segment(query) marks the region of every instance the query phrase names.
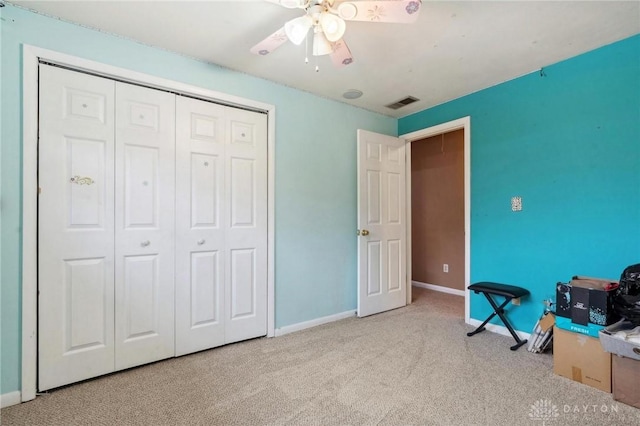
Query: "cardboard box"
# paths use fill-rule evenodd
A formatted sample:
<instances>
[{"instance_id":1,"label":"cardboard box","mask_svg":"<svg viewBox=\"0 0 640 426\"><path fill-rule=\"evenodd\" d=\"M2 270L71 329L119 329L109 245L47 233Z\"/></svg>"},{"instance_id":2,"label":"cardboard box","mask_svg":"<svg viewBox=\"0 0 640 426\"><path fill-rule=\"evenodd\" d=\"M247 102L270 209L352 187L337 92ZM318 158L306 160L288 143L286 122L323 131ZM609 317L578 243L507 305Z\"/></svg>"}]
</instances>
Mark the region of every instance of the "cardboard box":
<instances>
[{"instance_id":1,"label":"cardboard box","mask_svg":"<svg viewBox=\"0 0 640 426\"><path fill-rule=\"evenodd\" d=\"M555 323L555 315L546 311L542 318L537 323L533 331L528 340L527 351L534 353L541 353L551 348L553 343L553 327Z\"/></svg>"},{"instance_id":2,"label":"cardboard box","mask_svg":"<svg viewBox=\"0 0 640 426\"><path fill-rule=\"evenodd\" d=\"M599 338L599 332L605 328L605 326L592 324L583 325L572 322L570 318L561 317L557 317L555 324L558 328L569 331L586 335L595 338Z\"/></svg>"},{"instance_id":3,"label":"cardboard box","mask_svg":"<svg viewBox=\"0 0 640 426\"><path fill-rule=\"evenodd\" d=\"M611 392L611 355L603 349L598 339L581 334L568 331L556 327L554 329L554 373L556 374L607 392Z\"/></svg>"},{"instance_id":4,"label":"cardboard box","mask_svg":"<svg viewBox=\"0 0 640 426\"><path fill-rule=\"evenodd\" d=\"M637 326L627 320L622 320L605 328L599 332L599 338L604 350L613 354L636 360L640 360L640 337L637 333ZM637 367L640 368L640 363Z\"/></svg>"},{"instance_id":5,"label":"cardboard box","mask_svg":"<svg viewBox=\"0 0 640 426\"><path fill-rule=\"evenodd\" d=\"M613 398L616 400L640 409L640 361L624 357L614 355L612 358L612 378Z\"/></svg>"},{"instance_id":6,"label":"cardboard box","mask_svg":"<svg viewBox=\"0 0 640 426\"><path fill-rule=\"evenodd\" d=\"M603 326L611 324L617 321L620 317L613 311L612 298L618 283L614 280L574 276L570 283L557 283L556 288L556 315L571 319L575 324L586 325L590 323Z\"/></svg>"},{"instance_id":7,"label":"cardboard box","mask_svg":"<svg viewBox=\"0 0 640 426\"><path fill-rule=\"evenodd\" d=\"M551 313L550 312L545 315L539 320L539 324L541 328L542 331L546 333L548 331L555 325L555 316Z\"/></svg>"}]
</instances>

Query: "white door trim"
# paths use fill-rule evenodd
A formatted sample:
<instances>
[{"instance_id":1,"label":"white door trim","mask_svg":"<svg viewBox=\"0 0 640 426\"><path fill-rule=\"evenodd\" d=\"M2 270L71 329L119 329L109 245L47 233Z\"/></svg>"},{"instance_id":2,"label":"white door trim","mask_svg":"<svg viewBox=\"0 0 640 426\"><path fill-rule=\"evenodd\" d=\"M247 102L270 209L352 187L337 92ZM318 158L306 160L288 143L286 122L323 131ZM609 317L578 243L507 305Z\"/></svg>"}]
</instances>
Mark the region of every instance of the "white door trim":
<instances>
[{"instance_id":1,"label":"white door trim","mask_svg":"<svg viewBox=\"0 0 640 426\"><path fill-rule=\"evenodd\" d=\"M405 139L407 143L406 155L407 161L406 197L407 248L407 267L408 283L412 283L411 268L412 255L411 250L412 239L411 224L411 142L459 129L464 129L464 194L465 248L465 283L464 287L465 303L465 323L470 324L470 293L467 287L470 285L470 198L471 158L471 117L467 116L462 118L398 136L402 139ZM407 285L407 304L411 304L411 284Z\"/></svg>"},{"instance_id":2,"label":"white door trim","mask_svg":"<svg viewBox=\"0 0 640 426\"><path fill-rule=\"evenodd\" d=\"M267 113L268 133L267 137L268 155L268 204L267 208L268 220L267 230L268 246L267 305L267 336L272 338L275 334L274 256L275 214L275 106L273 105L222 93L85 59L28 45L23 45L23 179L22 186L23 202L22 225L22 329L21 398L22 402L34 399L36 395L37 347L37 193L38 91L38 66L40 60L74 69L149 87L176 92L232 106L237 106Z\"/></svg>"}]
</instances>

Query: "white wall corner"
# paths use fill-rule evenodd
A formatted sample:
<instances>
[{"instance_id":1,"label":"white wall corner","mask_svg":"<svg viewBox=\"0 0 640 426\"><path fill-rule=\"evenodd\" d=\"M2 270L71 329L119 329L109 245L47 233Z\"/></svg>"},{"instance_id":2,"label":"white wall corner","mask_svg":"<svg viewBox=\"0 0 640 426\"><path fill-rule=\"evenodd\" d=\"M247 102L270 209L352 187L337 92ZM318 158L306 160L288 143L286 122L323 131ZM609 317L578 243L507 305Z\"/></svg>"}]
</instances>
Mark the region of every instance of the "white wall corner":
<instances>
[{"instance_id":1,"label":"white wall corner","mask_svg":"<svg viewBox=\"0 0 640 426\"><path fill-rule=\"evenodd\" d=\"M0 408L3 408L22 403L21 402L21 395L20 391L14 391L9 393L1 394L0 397Z\"/></svg>"},{"instance_id":2,"label":"white wall corner","mask_svg":"<svg viewBox=\"0 0 640 426\"><path fill-rule=\"evenodd\" d=\"M328 316L323 317L308 321L298 323L287 326L282 327L275 330L275 335L276 337L299 331L324 324L348 318L356 316L356 310L350 310L344 312Z\"/></svg>"}]
</instances>

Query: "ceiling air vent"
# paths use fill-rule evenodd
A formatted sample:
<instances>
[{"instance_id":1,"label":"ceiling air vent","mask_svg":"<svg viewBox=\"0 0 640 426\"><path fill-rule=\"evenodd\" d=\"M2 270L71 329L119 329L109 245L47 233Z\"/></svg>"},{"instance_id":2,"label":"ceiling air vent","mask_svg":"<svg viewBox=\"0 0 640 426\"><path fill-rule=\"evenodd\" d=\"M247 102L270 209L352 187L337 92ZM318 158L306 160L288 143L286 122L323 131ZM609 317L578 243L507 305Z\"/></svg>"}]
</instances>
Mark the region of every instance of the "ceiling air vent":
<instances>
[{"instance_id":1,"label":"ceiling air vent","mask_svg":"<svg viewBox=\"0 0 640 426\"><path fill-rule=\"evenodd\" d=\"M413 103L417 101L419 101L420 100L416 98L411 96L407 96L407 97L393 103L386 105L386 107L392 109L396 110L400 108L408 105Z\"/></svg>"}]
</instances>

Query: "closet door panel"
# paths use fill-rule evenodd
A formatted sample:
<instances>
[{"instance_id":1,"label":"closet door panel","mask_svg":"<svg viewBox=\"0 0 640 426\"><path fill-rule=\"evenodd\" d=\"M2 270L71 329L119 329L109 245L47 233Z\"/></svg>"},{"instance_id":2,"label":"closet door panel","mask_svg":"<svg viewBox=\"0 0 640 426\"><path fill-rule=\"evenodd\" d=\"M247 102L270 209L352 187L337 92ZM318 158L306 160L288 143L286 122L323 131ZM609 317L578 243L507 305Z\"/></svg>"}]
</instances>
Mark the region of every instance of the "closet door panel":
<instances>
[{"instance_id":1,"label":"closet door panel","mask_svg":"<svg viewBox=\"0 0 640 426\"><path fill-rule=\"evenodd\" d=\"M157 294L161 291L159 275L159 255L137 255L135 256L124 256L124 262L123 305L120 311L126 316L124 337L126 342L141 338L156 337L161 333Z\"/></svg>"},{"instance_id":2,"label":"closet door panel","mask_svg":"<svg viewBox=\"0 0 640 426\"><path fill-rule=\"evenodd\" d=\"M218 187L222 184L219 173L223 166L220 162L219 155L215 155L191 152L189 160L190 181L184 183L189 184L190 206L191 229L204 229L219 228L219 196L220 192Z\"/></svg>"},{"instance_id":3,"label":"closet door panel","mask_svg":"<svg viewBox=\"0 0 640 426\"><path fill-rule=\"evenodd\" d=\"M226 180L225 191L228 202L226 206L227 216L225 239L228 252L225 282L227 286L226 299L225 342L229 343L265 335L267 331L267 140L267 118L264 114L232 108L228 108L227 115L229 124L227 142L225 149Z\"/></svg>"},{"instance_id":4,"label":"closet door panel","mask_svg":"<svg viewBox=\"0 0 640 426\"><path fill-rule=\"evenodd\" d=\"M39 186L41 190L38 201L38 270L39 274L38 351L38 390L45 390L114 371L114 259L113 158L114 142L114 81L44 65L40 65L39 139Z\"/></svg>"},{"instance_id":5,"label":"closet door panel","mask_svg":"<svg viewBox=\"0 0 640 426\"><path fill-rule=\"evenodd\" d=\"M174 356L174 213L175 190L174 186L175 170L175 95L156 90L118 82L116 88L115 206L116 265L115 270L116 307L115 313L116 369L122 369Z\"/></svg>"},{"instance_id":6,"label":"closet door panel","mask_svg":"<svg viewBox=\"0 0 640 426\"><path fill-rule=\"evenodd\" d=\"M128 230L141 229L158 229L160 190L161 189L159 171L160 153L158 147L137 146L129 145L124 147L124 174L123 179L124 189L124 228Z\"/></svg>"},{"instance_id":7,"label":"closet door panel","mask_svg":"<svg viewBox=\"0 0 640 426\"><path fill-rule=\"evenodd\" d=\"M204 327L218 323L221 320L218 306L220 298L221 281L219 272L221 268L219 260L219 252L215 251L191 252L191 283L190 287L191 293L190 307L191 313L190 324L192 329Z\"/></svg>"},{"instance_id":8,"label":"closet door panel","mask_svg":"<svg viewBox=\"0 0 640 426\"><path fill-rule=\"evenodd\" d=\"M225 260L227 256L224 233L225 217L224 167L225 107L211 103L184 97L177 97L176 104L177 139L176 146L177 187L176 194L176 356L218 346L224 344Z\"/></svg>"}]
</instances>

